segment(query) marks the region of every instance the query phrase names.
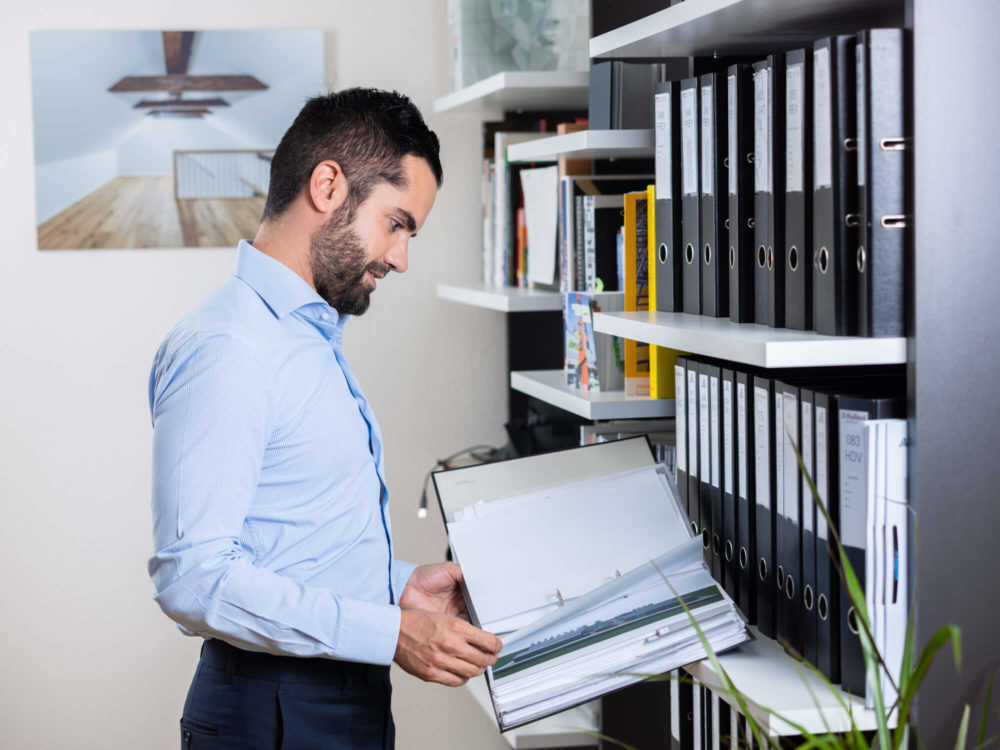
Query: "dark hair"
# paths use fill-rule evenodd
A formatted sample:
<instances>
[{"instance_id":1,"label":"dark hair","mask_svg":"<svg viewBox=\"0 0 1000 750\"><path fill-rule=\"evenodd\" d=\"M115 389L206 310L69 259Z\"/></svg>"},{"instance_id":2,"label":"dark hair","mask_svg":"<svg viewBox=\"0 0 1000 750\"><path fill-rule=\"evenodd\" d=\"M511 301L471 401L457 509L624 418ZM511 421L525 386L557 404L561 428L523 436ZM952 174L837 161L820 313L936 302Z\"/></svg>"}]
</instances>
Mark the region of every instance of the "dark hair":
<instances>
[{"instance_id":1,"label":"dark hair","mask_svg":"<svg viewBox=\"0 0 1000 750\"><path fill-rule=\"evenodd\" d=\"M347 206L349 220L379 182L388 182L396 186L404 186L406 179L401 162L406 155L421 157L428 163L440 187L443 176L439 155L440 146L436 134L427 127L419 111L409 98L397 92L389 92L371 88L352 88L309 99L283 137L271 161L269 188L262 219L281 215L307 185L316 166L326 159L339 163L349 186Z\"/></svg>"}]
</instances>

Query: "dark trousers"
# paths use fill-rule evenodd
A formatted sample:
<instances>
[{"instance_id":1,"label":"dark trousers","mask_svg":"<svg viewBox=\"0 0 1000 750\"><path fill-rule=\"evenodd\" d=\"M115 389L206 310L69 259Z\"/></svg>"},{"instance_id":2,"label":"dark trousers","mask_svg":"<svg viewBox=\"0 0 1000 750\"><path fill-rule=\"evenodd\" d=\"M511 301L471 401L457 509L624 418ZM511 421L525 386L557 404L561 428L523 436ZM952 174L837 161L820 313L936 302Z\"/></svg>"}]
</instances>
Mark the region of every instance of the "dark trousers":
<instances>
[{"instance_id":1,"label":"dark trousers","mask_svg":"<svg viewBox=\"0 0 1000 750\"><path fill-rule=\"evenodd\" d=\"M388 667L322 659L305 659L247 652L217 640L208 640L203 646L201 658L187 697L181 721L181 750L390 750L394 749L395 731L390 708L391 689Z\"/></svg>"}]
</instances>

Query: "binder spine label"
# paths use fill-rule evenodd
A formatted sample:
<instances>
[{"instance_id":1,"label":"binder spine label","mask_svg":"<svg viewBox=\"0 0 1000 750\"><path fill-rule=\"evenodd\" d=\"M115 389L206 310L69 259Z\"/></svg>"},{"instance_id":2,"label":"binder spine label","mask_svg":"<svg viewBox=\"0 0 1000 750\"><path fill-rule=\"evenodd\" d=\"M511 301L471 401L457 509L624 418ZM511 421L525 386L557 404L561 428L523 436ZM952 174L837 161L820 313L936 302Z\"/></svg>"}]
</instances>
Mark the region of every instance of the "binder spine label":
<instances>
[{"instance_id":1,"label":"binder spine label","mask_svg":"<svg viewBox=\"0 0 1000 750\"><path fill-rule=\"evenodd\" d=\"M675 381L675 410L676 420L675 424L677 465L678 469L686 472L688 468L687 463L687 425L686 421L687 415L686 408L685 367L675 365L674 369Z\"/></svg>"},{"instance_id":2,"label":"binder spine label","mask_svg":"<svg viewBox=\"0 0 1000 750\"><path fill-rule=\"evenodd\" d=\"M689 443L688 476L697 479L699 475L698 466L698 454L696 441L698 421L698 406L697 373L691 369L687 373L687 392L687 430L690 442Z\"/></svg>"},{"instance_id":3,"label":"binder spine label","mask_svg":"<svg viewBox=\"0 0 1000 750\"><path fill-rule=\"evenodd\" d=\"M770 139L768 111L769 91L768 78L769 72L766 68L754 72L754 115L755 192L771 192L769 165L769 147Z\"/></svg>"},{"instance_id":4,"label":"binder spine label","mask_svg":"<svg viewBox=\"0 0 1000 750\"><path fill-rule=\"evenodd\" d=\"M742 457L747 456L746 411L746 385L743 383L737 383L737 445L738 455ZM741 460L741 469L739 473L739 496L748 500L747 473Z\"/></svg>"},{"instance_id":5,"label":"binder spine label","mask_svg":"<svg viewBox=\"0 0 1000 750\"><path fill-rule=\"evenodd\" d=\"M802 162L803 150L803 89L802 85L803 63L789 65L786 70L786 192L803 192L803 166Z\"/></svg>"},{"instance_id":6,"label":"binder spine label","mask_svg":"<svg viewBox=\"0 0 1000 750\"><path fill-rule=\"evenodd\" d=\"M671 140L673 135L671 131L671 96L670 92L657 93L654 98L655 126L655 174L656 194L658 199L672 200L672 187Z\"/></svg>"},{"instance_id":7,"label":"binder spine label","mask_svg":"<svg viewBox=\"0 0 1000 750\"><path fill-rule=\"evenodd\" d=\"M729 166L728 171L728 194L734 197L737 193L738 187L738 156L737 152L739 144L737 144L737 84L735 75L728 75L727 82L728 139L727 137Z\"/></svg>"},{"instance_id":8,"label":"binder spine label","mask_svg":"<svg viewBox=\"0 0 1000 750\"><path fill-rule=\"evenodd\" d=\"M800 447L803 463L811 475L815 476L813 450L813 405L808 401L803 400L801 404L801 422L800 426L801 440ZM802 506L803 519L802 524L803 530L812 532L814 514L808 511L815 502L805 476L803 473L801 484Z\"/></svg>"},{"instance_id":9,"label":"binder spine label","mask_svg":"<svg viewBox=\"0 0 1000 750\"><path fill-rule=\"evenodd\" d=\"M832 153L833 149L832 136L832 115L830 53L828 48L820 47L814 51L813 63L814 85L813 92L814 136L814 180L816 189L832 187L833 181Z\"/></svg>"},{"instance_id":10,"label":"binder spine label","mask_svg":"<svg viewBox=\"0 0 1000 750\"><path fill-rule=\"evenodd\" d=\"M815 483L818 494L828 512L831 512L829 506L827 444L828 440L827 411L825 407L817 406L815 410L815 419L816 427L815 431L816 459ZM829 536L827 520L825 516L817 508L816 521L816 531L818 539L826 542Z\"/></svg>"},{"instance_id":11,"label":"binder spine label","mask_svg":"<svg viewBox=\"0 0 1000 750\"><path fill-rule=\"evenodd\" d=\"M682 195L687 196L698 196L698 179L697 166L698 153L697 130L697 108L696 104L697 92L696 88L682 89L681 96L682 164Z\"/></svg>"},{"instance_id":12,"label":"binder spine label","mask_svg":"<svg viewBox=\"0 0 1000 750\"><path fill-rule=\"evenodd\" d=\"M700 447L700 479L706 483L711 482L711 442L709 407L709 379L707 374L698 376L698 391L700 420L699 425Z\"/></svg>"},{"instance_id":13,"label":"binder spine label","mask_svg":"<svg viewBox=\"0 0 1000 750\"><path fill-rule=\"evenodd\" d=\"M776 390L774 397L774 422L776 434L774 439L775 463L775 516L785 516L784 499L784 445L787 435L784 424L783 403L783 395Z\"/></svg>"},{"instance_id":14,"label":"binder spine label","mask_svg":"<svg viewBox=\"0 0 1000 750\"><path fill-rule=\"evenodd\" d=\"M719 378L713 376L709 377L710 386L710 411L711 457L711 485L716 488L721 488L721 464L719 452L720 443L717 432L720 426L719 413Z\"/></svg>"},{"instance_id":15,"label":"binder spine label","mask_svg":"<svg viewBox=\"0 0 1000 750\"><path fill-rule=\"evenodd\" d=\"M768 391L765 387L754 386L754 392L755 472L756 499L758 504L766 507L770 507L770 498L771 488L769 466L770 459L769 416Z\"/></svg>"},{"instance_id":16,"label":"binder spine label","mask_svg":"<svg viewBox=\"0 0 1000 750\"><path fill-rule=\"evenodd\" d=\"M783 437L782 441L784 448L782 459L784 468L784 481L783 496L785 500L783 516L795 524L799 524L799 513L798 504L795 500L799 473L799 469L793 448L793 440L797 439L797 427L796 422L799 415L798 398L790 393L783 393L780 402L780 408L783 416L782 427Z\"/></svg>"},{"instance_id":17,"label":"binder spine label","mask_svg":"<svg viewBox=\"0 0 1000 750\"><path fill-rule=\"evenodd\" d=\"M867 109L865 100L866 88L865 80L867 73L865 65L865 44L859 43L856 47L856 97L857 119L857 181L859 186L866 186L866 148L867 132L866 113Z\"/></svg>"},{"instance_id":18,"label":"binder spine label","mask_svg":"<svg viewBox=\"0 0 1000 750\"><path fill-rule=\"evenodd\" d=\"M732 408L732 383L727 378L723 383L723 411L724 483L724 490L734 495L733 478L733 441Z\"/></svg>"},{"instance_id":19,"label":"binder spine label","mask_svg":"<svg viewBox=\"0 0 1000 750\"><path fill-rule=\"evenodd\" d=\"M839 414L840 457L840 490L839 494L840 510L840 538L844 546L865 549L867 509L866 502L867 483L864 441L864 425L869 416L865 411L841 410Z\"/></svg>"},{"instance_id":20,"label":"binder spine label","mask_svg":"<svg viewBox=\"0 0 1000 750\"><path fill-rule=\"evenodd\" d=\"M714 165L714 146L715 142L713 112L713 85L703 85L701 91L701 194L705 196L713 196L715 192Z\"/></svg>"}]
</instances>

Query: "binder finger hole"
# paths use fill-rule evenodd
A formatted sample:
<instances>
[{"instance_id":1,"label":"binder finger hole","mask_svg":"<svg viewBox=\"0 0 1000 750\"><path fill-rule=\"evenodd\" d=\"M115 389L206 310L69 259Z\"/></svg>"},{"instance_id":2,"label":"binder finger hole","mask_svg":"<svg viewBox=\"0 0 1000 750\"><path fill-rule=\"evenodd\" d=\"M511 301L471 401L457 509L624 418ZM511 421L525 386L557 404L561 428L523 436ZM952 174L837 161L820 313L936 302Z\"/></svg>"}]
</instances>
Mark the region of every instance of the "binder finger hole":
<instances>
[{"instance_id":1,"label":"binder finger hole","mask_svg":"<svg viewBox=\"0 0 1000 750\"><path fill-rule=\"evenodd\" d=\"M785 587L784 587L786 595L789 600L794 600L796 590L793 576L788 575L785 580Z\"/></svg>"},{"instance_id":2,"label":"binder finger hole","mask_svg":"<svg viewBox=\"0 0 1000 750\"><path fill-rule=\"evenodd\" d=\"M726 562L730 562L733 560L734 552L734 546L731 540L727 540L725 544L724 555Z\"/></svg>"},{"instance_id":3,"label":"binder finger hole","mask_svg":"<svg viewBox=\"0 0 1000 750\"><path fill-rule=\"evenodd\" d=\"M703 549L708 550L711 544L710 535L708 529L702 529L702 539Z\"/></svg>"},{"instance_id":4,"label":"binder finger hole","mask_svg":"<svg viewBox=\"0 0 1000 750\"><path fill-rule=\"evenodd\" d=\"M692 521L691 524L693 535L696 536L698 535L699 531L696 523Z\"/></svg>"},{"instance_id":5,"label":"binder finger hole","mask_svg":"<svg viewBox=\"0 0 1000 750\"><path fill-rule=\"evenodd\" d=\"M776 569L776 581L778 590L781 591L784 589L785 575L784 570L782 565L778 565Z\"/></svg>"},{"instance_id":6,"label":"binder finger hole","mask_svg":"<svg viewBox=\"0 0 1000 750\"><path fill-rule=\"evenodd\" d=\"M711 265L712 257L712 250L710 244L706 244L704 248L704 259L705 265Z\"/></svg>"},{"instance_id":7,"label":"binder finger hole","mask_svg":"<svg viewBox=\"0 0 1000 750\"><path fill-rule=\"evenodd\" d=\"M811 585L805 585L803 592L803 603L807 611L812 611L814 604L815 604L813 591Z\"/></svg>"},{"instance_id":8,"label":"binder finger hole","mask_svg":"<svg viewBox=\"0 0 1000 750\"><path fill-rule=\"evenodd\" d=\"M661 264L665 264L667 261L669 256L668 249L667 245L664 243L660 243L658 249L658 259Z\"/></svg>"},{"instance_id":9,"label":"binder finger hole","mask_svg":"<svg viewBox=\"0 0 1000 750\"><path fill-rule=\"evenodd\" d=\"M866 260L866 253L864 247L859 247L857 254L857 262L856 260L858 271L863 274L865 270Z\"/></svg>"},{"instance_id":10,"label":"binder finger hole","mask_svg":"<svg viewBox=\"0 0 1000 750\"><path fill-rule=\"evenodd\" d=\"M747 568L749 560L748 557L748 552L746 548L741 546L739 550L738 557L739 567L744 570Z\"/></svg>"},{"instance_id":11,"label":"binder finger hole","mask_svg":"<svg viewBox=\"0 0 1000 750\"><path fill-rule=\"evenodd\" d=\"M761 581L766 581L768 573L766 560L760 557L758 565L758 571L759 577Z\"/></svg>"},{"instance_id":12,"label":"binder finger hole","mask_svg":"<svg viewBox=\"0 0 1000 750\"><path fill-rule=\"evenodd\" d=\"M730 220L728 217L724 222L724 226L727 231L730 227Z\"/></svg>"},{"instance_id":13,"label":"binder finger hole","mask_svg":"<svg viewBox=\"0 0 1000 750\"><path fill-rule=\"evenodd\" d=\"M821 594L818 598L817 603L817 611L821 619L825 621L828 617L829 613L829 607L827 598L825 594Z\"/></svg>"},{"instance_id":14,"label":"binder finger hole","mask_svg":"<svg viewBox=\"0 0 1000 750\"><path fill-rule=\"evenodd\" d=\"M760 268L764 268L766 264L766 249L764 245L759 245L757 253L757 261Z\"/></svg>"},{"instance_id":15,"label":"binder finger hole","mask_svg":"<svg viewBox=\"0 0 1000 750\"><path fill-rule=\"evenodd\" d=\"M747 224L748 228L753 229L755 226L755 221L753 217L749 217L747 220Z\"/></svg>"},{"instance_id":16,"label":"binder finger hole","mask_svg":"<svg viewBox=\"0 0 1000 750\"><path fill-rule=\"evenodd\" d=\"M690 264L694 262L695 256L695 250L692 244L688 243L685 248L685 257L686 261Z\"/></svg>"},{"instance_id":17,"label":"binder finger hole","mask_svg":"<svg viewBox=\"0 0 1000 750\"><path fill-rule=\"evenodd\" d=\"M725 157L723 163L724 163L724 167L728 169L730 165L729 162L729 156Z\"/></svg>"},{"instance_id":18,"label":"binder finger hole","mask_svg":"<svg viewBox=\"0 0 1000 750\"><path fill-rule=\"evenodd\" d=\"M729 265L731 269L735 268L735 249L732 245L729 249Z\"/></svg>"},{"instance_id":19,"label":"binder finger hole","mask_svg":"<svg viewBox=\"0 0 1000 750\"><path fill-rule=\"evenodd\" d=\"M788 259L789 267L792 272L796 271L798 266L799 258L799 252L796 246L789 247Z\"/></svg>"},{"instance_id":20,"label":"binder finger hole","mask_svg":"<svg viewBox=\"0 0 1000 750\"><path fill-rule=\"evenodd\" d=\"M712 534L712 550L715 555L720 555L721 551L721 540L717 534Z\"/></svg>"},{"instance_id":21,"label":"binder finger hole","mask_svg":"<svg viewBox=\"0 0 1000 750\"><path fill-rule=\"evenodd\" d=\"M819 270L823 273L827 273L829 266L829 250L825 247L822 246L817 256L817 262Z\"/></svg>"},{"instance_id":22,"label":"binder finger hole","mask_svg":"<svg viewBox=\"0 0 1000 750\"><path fill-rule=\"evenodd\" d=\"M769 271L773 269L774 263L774 253L772 247L767 247L767 255L766 266Z\"/></svg>"},{"instance_id":23,"label":"binder finger hole","mask_svg":"<svg viewBox=\"0 0 1000 750\"><path fill-rule=\"evenodd\" d=\"M858 635L859 633L859 628L857 620L857 614L854 606L851 606L847 614L848 627L853 634Z\"/></svg>"}]
</instances>

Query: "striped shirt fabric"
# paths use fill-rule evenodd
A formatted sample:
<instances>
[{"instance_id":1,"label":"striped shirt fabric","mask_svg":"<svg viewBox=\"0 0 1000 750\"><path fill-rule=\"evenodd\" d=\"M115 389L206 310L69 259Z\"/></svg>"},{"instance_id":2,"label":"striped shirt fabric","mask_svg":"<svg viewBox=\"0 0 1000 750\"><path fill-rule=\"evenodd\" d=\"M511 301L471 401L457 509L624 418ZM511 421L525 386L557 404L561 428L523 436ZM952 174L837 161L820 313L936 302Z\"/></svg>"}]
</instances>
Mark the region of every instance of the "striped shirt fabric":
<instances>
[{"instance_id":1,"label":"striped shirt fabric","mask_svg":"<svg viewBox=\"0 0 1000 750\"><path fill-rule=\"evenodd\" d=\"M326 303L307 282L283 264L243 241L239 244L236 272L171 330L155 356L148 389L153 428L153 475L152 496L154 551L147 568L156 588L155 600L186 634L221 639L243 649L306 657L325 657L388 665L395 654L400 624L399 595L415 566L393 559L382 438L376 419L345 359L341 339L346 318Z\"/></svg>"}]
</instances>

